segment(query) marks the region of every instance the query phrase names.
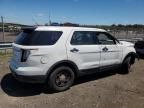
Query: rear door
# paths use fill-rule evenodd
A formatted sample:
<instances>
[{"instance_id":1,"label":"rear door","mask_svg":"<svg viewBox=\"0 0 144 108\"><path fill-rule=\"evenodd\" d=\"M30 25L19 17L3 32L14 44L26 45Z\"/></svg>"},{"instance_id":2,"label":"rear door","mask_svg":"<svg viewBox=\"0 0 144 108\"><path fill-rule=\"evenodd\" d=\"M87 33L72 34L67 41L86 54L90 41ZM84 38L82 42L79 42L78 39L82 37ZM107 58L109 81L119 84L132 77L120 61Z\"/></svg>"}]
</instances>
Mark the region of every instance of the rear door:
<instances>
[{"instance_id":1,"label":"rear door","mask_svg":"<svg viewBox=\"0 0 144 108\"><path fill-rule=\"evenodd\" d=\"M76 63L78 66L80 70L90 69L99 67L100 55L100 45L99 47L97 39L96 35L96 32L94 31L72 31L72 33L67 43L67 51L68 59Z\"/></svg>"},{"instance_id":2,"label":"rear door","mask_svg":"<svg viewBox=\"0 0 144 108\"><path fill-rule=\"evenodd\" d=\"M122 48L118 43L115 38L110 35L110 34L103 32L98 32L97 35L98 40L99 40L101 55L100 63L100 67L110 66L119 64L121 63L122 55Z\"/></svg>"}]
</instances>

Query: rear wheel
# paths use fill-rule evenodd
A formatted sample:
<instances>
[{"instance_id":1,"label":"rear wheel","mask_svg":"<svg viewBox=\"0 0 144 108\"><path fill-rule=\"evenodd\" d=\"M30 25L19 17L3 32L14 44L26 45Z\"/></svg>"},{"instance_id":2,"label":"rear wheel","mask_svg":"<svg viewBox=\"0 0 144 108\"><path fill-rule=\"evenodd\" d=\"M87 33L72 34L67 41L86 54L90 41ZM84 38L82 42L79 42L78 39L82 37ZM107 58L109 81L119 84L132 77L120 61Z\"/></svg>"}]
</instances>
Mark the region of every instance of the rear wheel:
<instances>
[{"instance_id":1,"label":"rear wheel","mask_svg":"<svg viewBox=\"0 0 144 108\"><path fill-rule=\"evenodd\" d=\"M71 68L64 66L60 67L59 67L54 70L50 75L49 78L48 83L51 89L57 91L62 91L66 90L70 87L71 87L74 81L75 76L73 70Z\"/></svg>"}]
</instances>

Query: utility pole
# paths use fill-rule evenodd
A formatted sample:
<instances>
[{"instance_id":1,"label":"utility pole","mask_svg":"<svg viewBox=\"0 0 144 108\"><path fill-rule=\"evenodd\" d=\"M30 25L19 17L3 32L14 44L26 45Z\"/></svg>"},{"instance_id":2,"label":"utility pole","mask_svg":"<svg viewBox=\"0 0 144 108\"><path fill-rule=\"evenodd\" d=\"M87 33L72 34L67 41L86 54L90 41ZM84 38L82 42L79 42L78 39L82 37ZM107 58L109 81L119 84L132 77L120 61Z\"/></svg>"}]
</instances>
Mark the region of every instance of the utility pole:
<instances>
[{"instance_id":1,"label":"utility pole","mask_svg":"<svg viewBox=\"0 0 144 108\"><path fill-rule=\"evenodd\" d=\"M3 42L5 42L5 34L4 23L3 16L1 16L2 26L3 38Z\"/></svg>"}]
</instances>

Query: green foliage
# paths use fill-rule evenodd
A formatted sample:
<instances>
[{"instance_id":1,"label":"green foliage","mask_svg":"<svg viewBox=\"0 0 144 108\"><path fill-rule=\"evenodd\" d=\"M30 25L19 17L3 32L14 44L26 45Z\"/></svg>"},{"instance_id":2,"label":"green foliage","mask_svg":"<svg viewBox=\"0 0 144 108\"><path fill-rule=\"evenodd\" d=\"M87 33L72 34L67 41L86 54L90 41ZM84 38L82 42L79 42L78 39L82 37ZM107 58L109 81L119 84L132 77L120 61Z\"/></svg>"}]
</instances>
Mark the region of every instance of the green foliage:
<instances>
[{"instance_id":1,"label":"green foliage","mask_svg":"<svg viewBox=\"0 0 144 108\"><path fill-rule=\"evenodd\" d=\"M114 24L110 25L81 25L79 26L85 27L89 27L100 28L108 30L118 30L129 31L127 30L132 31L138 31L143 30L144 32L144 25L139 24L129 25L125 25L119 24L117 25Z\"/></svg>"},{"instance_id":2,"label":"green foliage","mask_svg":"<svg viewBox=\"0 0 144 108\"><path fill-rule=\"evenodd\" d=\"M65 22L67 23L61 23L60 26L71 26L82 27L86 27L99 28L107 30L116 31L144 31L144 25L140 24L132 24L134 25L130 24L126 25L120 24L104 25L82 25L69 22ZM5 30L9 30L8 29L9 26L18 27L22 27L29 26L31 25L26 25L11 23L5 23ZM0 23L0 31L2 31L2 23ZM46 25L47 26L48 26L47 22Z\"/></svg>"}]
</instances>

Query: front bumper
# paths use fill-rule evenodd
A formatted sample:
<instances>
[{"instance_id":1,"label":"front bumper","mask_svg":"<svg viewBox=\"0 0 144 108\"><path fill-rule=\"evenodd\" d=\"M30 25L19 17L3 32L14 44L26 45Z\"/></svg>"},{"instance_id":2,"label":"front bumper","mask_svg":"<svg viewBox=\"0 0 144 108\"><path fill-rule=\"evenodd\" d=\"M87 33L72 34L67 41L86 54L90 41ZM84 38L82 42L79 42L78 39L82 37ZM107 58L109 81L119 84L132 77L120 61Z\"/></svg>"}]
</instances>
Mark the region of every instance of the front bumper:
<instances>
[{"instance_id":1,"label":"front bumper","mask_svg":"<svg viewBox=\"0 0 144 108\"><path fill-rule=\"evenodd\" d=\"M139 61L139 55L136 53L134 54L135 58L137 58Z\"/></svg>"},{"instance_id":2,"label":"front bumper","mask_svg":"<svg viewBox=\"0 0 144 108\"><path fill-rule=\"evenodd\" d=\"M142 56L143 55L144 57L144 49L136 49L137 54Z\"/></svg>"},{"instance_id":3,"label":"front bumper","mask_svg":"<svg viewBox=\"0 0 144 108\"><path fill-rule=\"evenodd\" d=\"M47 77L44 75L22 75L17 73L21 73L22 72L18 70L10 65L9 67L12 73L12 74L16 80L21 81L19 82L30 83L45 83Z\"/></svg>"}]
</instances>

